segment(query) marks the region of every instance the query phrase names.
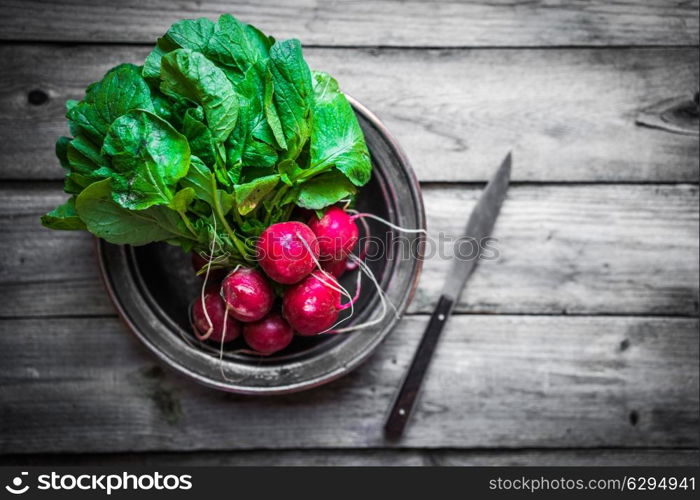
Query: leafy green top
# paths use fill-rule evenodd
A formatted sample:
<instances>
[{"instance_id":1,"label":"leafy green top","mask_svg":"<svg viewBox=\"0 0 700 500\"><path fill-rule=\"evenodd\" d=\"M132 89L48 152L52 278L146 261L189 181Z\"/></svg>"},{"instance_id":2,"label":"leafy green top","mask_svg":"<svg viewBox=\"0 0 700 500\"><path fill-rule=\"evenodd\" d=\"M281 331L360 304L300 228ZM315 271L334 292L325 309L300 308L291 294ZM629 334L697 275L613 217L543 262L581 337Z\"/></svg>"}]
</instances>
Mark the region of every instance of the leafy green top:
<instances>
[{"instance_id":1,"label":"leafy green top","mask_svg":"<svg viewBox=\"0 0 700 500\"><path fill-rule=\"evenodd\" d=\"M216 23L204 18L176 22L158 42L141 67L126 63L109 70L102 80L88 86L83 101L68 101L66 115L72 136L58 138L55 151L66 173L64 187L70 199L41 218L44 225L53 229L86 230L112 243L140 245L160 240L202 253L214 247L217 261L229 266L252 261L252 249L247 240L258 235L269 224L288 219L294 206L318 210L351 196L371 178L371 162L362 131L350 105L333 78L325 73L310 71L298 40L276 41L230 15L222 15Z\"/></svg>"}]
</instances>

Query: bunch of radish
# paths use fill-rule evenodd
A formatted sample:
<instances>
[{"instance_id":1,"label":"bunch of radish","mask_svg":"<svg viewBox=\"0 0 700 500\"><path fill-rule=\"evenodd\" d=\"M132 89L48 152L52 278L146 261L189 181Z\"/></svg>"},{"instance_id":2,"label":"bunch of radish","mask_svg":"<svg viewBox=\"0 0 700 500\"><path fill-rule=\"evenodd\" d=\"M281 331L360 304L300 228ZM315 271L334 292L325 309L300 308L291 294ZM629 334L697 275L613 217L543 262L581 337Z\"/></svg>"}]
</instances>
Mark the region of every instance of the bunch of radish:
<instances>
[{"instance_id":1,"label":"bunch of radish","mask_svg":"<svg viewBox=\"0 0 700 500\"><path fill-rule=\"evenodd\" d=\"M356 112L332 75L309 68L298 40L278 40L226 13L214 21L202 18L177 21L160 37L142 65L118 64L85 89L83 99L66 101L68 127L73 137L59 137L54 150L65 173L64 189L70 198L40 218L44 226L57 230L84 230L112 244L137 246L165 242L191 254L198 275L204 275L202 289L189 311L195 336L201 343L218 343L220 361L226 344L233 351L242 336L250 351L264 356L283 351L295 337L355 331L380 321L390 304L365 261L366 250L358 243L360 231L368 237L367 217L376 219L399 231L421 232L398 227L371 214L359 213L347 209L372 178L373 162ZM365 277L376 287L381 306L367 322L348 324ZM347 270L357 270L357 291L353 297L338 281Z\"/></svg>"},{"instance_id":2,"label":"bunch of radish","mask_svg":"<svg viewBox=\"0 0 700 500\"><path fill-rule=\"evenodd\" d=\"M353 306L360 294L359 279L356 295L352 296L339 284L338 279L347 269L359 267L370 276L371 272L360 258L351 253L359 239L359 230L355 220L367 214L352 214L337 206L331 206L320 218L314 213L306 222L291 221L272 224L261 233L256 244L257 268L238 266L224 277L218 288L207 287L206 278L201 295L193 304L191 314L193 328L197 338L224 344L234 340L241 335L252 352L262 355L269 355L283 350L292 342L294 335L309 336L338 331L333 329L337 325L340 312ZM196 267L207 266L206 259L194 258ZM281 307L276 305L276 290L281 291Z\"/></svg>"}]
</instances>

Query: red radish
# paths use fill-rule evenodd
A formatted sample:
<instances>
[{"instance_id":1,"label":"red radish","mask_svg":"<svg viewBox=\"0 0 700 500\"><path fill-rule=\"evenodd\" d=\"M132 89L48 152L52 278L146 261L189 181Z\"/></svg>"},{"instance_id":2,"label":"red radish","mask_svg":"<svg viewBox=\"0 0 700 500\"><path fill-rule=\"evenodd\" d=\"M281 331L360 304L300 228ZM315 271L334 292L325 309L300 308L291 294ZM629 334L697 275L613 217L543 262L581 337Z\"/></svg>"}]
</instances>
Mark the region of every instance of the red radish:
<instances>
[{"instance_id":1,"label":"red radish","mask_svg":"<svg viewBox=\"0 0 700 500\"><path fill-rule=\"evenodd\" d=\"M357 300L359 294L346 304L341 304L341 287L335 279L316 270L302 281L286 291L283 298L283 315L292 327L299 335L305 336L314 335L326 331L336 323L340 311L349 307Z\"/></svg>"},{"instance_id":2,"label":"red radish","mask_svg":"<svg viewBox=\"0 0 700 500\"><path fill-rule=\"evenodd\" d=\"M281 350L288 346L292 341L294 333L290 325L282 317L279 313L271 313L262 320L252 323L248 323L243 326L243 336L246 342L251 348L260 353L267 355L272 354Z\"/></svg>"},{"instance_id":3,"label":"red radish","mask_svg":"<svg viewBox=\"0 0 700 500\"><path fill-rule=\"evenodd\" d=\"M259 263L267 275L278 283L287 284L293 284L298 282L308 275L316 266L315 261L319 256L319 249L318 242L313 232L307 225L300 222L291 221L274 224L263 231L258 240L257 249Z\"/></svg>"},{"instance_id":4,"label":"red radish","mask_svg":"<svg viewBox=\"0 0 700 500\"><path fill-rule=\"evenodd\" d=\"M320 261L322 269L326 271L332 275L336 278L340 278L345 272L348 268L348 260L346 256L338 258L329 258Z\"/></svg>"},{"instance_id":5,"label":"red radish","mask_svg":"<svg viewBox=\"0 0 700 500\"><path fill-rule=\"evenodd\" d=\"M275 297L273 289L264 276L258 271L254 269L241 267L231 272L222 282L221 293L231 316L236 319L243 322L259 321L271 310Z\"/></svg>"},{"instance_id":6,"label":"red radish","mask_svg":"<svg viewBox=\"0 0 700 500\"><path fill-rule=\"evenodd\" d=\"M314 233L319 243L320 255L323 258L340 258L346 256L353 248L357 242L359 237L359 230L354 220L354 216L351 216L339 207L333 206L328 209L320 219L315 214L310 218L308 224L311 229Z\"/></svg>"},{"instance_id":7,"label":"red radish","mask_svg":"<svg viewBox=\"0 0 700 500\"><path fill-rule=\"evenodd\" d=\"M201 340L208 340L221 342L225 327L225 335L224 342L230 342L239 336L240 332L240 326L238 322L232 318L227 316L224 302L216 290L204 291L204 301L200 296L195 300L192 307L192 323L197 337Z\"/></svg>"},{"instance_id":8,"label":"red radish","mask_svg":"<svg viewBox=\"0 0 700 500\"><path fill-rule=\"evenodd\" d=\"M327 284L333 282L327 277L315 271L300 283L287 290L283 298L283 315L298 334L303 336L317 334L328 329L337 321L339 312L341 296L340 292Z\"/></svg>"}]
</instances>

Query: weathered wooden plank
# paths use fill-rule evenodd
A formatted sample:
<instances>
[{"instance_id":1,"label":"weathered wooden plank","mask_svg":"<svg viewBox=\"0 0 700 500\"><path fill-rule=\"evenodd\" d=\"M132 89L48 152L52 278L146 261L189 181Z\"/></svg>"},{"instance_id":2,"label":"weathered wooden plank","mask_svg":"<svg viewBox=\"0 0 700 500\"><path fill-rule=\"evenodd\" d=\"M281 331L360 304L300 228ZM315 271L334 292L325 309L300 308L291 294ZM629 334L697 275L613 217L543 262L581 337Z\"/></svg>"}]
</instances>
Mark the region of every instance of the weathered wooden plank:
<instances>
[{"instance_id":1,"label":"weathered wooden plank","mask_svg":"<svg viewBox=\"0 0 700 500\"><path fill-rule=\"evenodd\" d=\"M663 0L560 2L520 2L515 0L479 2L405 2L397 0L370 1L344 0L329 2L319 0L259 2L242 1L228 2L209 0L193 3L162 0L145 2L133 0L114 2L107 0L80 0L44 2L37 0L3 0L0 4L3 14L0 29L3 39L30 40L153 42L175 21L183 18L208 17L213 19L222 13L231 13L278 38L297 37L306 43L329 45L472 46L631 45L697 44L698 39L698 1L670 2Z\"/></svg>"},{"instance_id":2,"label":"weathered wooden plank","mask_svg":"<svg viewBox=\"0 0 700 500\"><path fill-rule=\"evenodd\" d=\"M407 317L366 365L339 381L305 393L280 397L259 398L230 395L204 388L156 365L155 359L115 318L7 320L0 322L0 453L109 452L270 448L353 448L389 446L380 433L387 405L410 360L428 317ZM593 447L698 447L698 319L685 318L573 317L463 315L452 317L428 374L421 400L401 447Z\"/></svg>"},{"instance_id":3,"label":"weathered wooden plank","mask_svg":"<svg viewBox=\"0 0 700 500\"><path fill-rule=\"evenodd\" d=\"M461 298L457 310L467 312L566 314L697 314L700 276L697 259L699 251L698 192L696 186L524 186L510 188L493 234L499 258L492 260L482 260ZM482 191L452 185L423 190L430 234L437 241L439 233L460 237L467 218ZM423 276L412 307L414 311L431 311L449 268L449 260L438 256L426 259Z\"/></svg>"},{"instance_id":4,"label":"weathered wooden plank","mask_svg":"<svg viewBox=\"0 0 700 500\"><path fill-rule=\"evenodd\" d=\"M0 466L126 466L132 467L139 466L151 467L178 466L697 466L700 462L700 456L698 450L650 449L507 450L358 449L337 450L318 449L314 450L253 450L220 452L170 453L90 454L13 455L0 457Z\"/></svg>"},{"instance_id":5,"label":"weathered wooden plank","mask_svg":"<svg viewBox=\"0 0 700 500\"><path fill-rule=\"evenodd\" d=\"M485 181L509 148L515 150L514 180L531 181L585 181L698 182L698 139L634 125L638 111L665 99L694 92L698 87L698 48L681 49L541 50L385 50L307 49L306 53L311 65L335 74L345 89L375 111L403 145L421 181ZM63 116L65 99L81 97L85 86L120 61L142 62L149 49L140 47L25 45L0 45L0 58L6 73L0 84L0 133L5 139L0 150L0 179L58 179L64 174L53 154L55 138L68 132ZM43 91L49 99L43 103L40 93L31 91Z\"/></svg>"},{"instance_id":6,"label":"weathered wooden plank","mask_svg":"<svg viewBox=\"0 0 700 500\"><path fill-rule=\"evenodd\" d=\"M560 314L636 314L697 315L698 311L698 190L697 186L595 185L539 186L512 186L495 230L497 259L482 261L456 309L461 312ZM40 226L39 216L64 200L58 183L17 184L0 187L0 304L0 317L114 314L97 273L91 237L87 233L50 231ZM478 187L462 185L427 185L423 190L431 238L420 284L410 312L431 312L448 269L450 237L460 236L470 211L481 191Z\"/></svg>"},{"instance_id":7,"label":"weathered wooden plank","mask_svg":"<svg viewBox=\"0 0 700 500\"><path fill-rule=\"evenodd\" d=\"M71 231L51 231L41 226L38 217L64 198L57 185L29 185L4 186L0 191L8 196L0 202L0 226L5 233L0 240L0 253L2 257L0 264L0 301L7 300L0 307L0 316L19 316L77 314L116 314L99 277L92 236L86 233Z\"/></svg>"}]
</instances>

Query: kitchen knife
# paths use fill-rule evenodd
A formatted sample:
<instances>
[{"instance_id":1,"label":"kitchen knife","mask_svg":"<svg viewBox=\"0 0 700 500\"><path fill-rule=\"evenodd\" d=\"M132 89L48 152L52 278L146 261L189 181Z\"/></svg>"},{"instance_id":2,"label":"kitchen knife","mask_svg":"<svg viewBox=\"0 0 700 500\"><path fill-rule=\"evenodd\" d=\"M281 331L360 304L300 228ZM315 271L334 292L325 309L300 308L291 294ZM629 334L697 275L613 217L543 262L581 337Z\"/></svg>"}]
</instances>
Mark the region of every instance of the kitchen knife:
<instances>
[{"instance_id":1,"label":"kitchen knife","mask_svg":"<svg viewBox=\"0 0 700 500\"><path fill-rule=\"evenodd\" d=\"M430 319L408 371L396 396L385 424L385 434L387 438L397 439L401 436L413 410L420 388L441 333L466 282L472 273L480 257L482 249L481 240L491 234L509 185L511 166L511 153L508 153L498 170L486 186L468 221L464 235L455 242L451 268L436 307ZM478 248L475 256L468 259L459 259L459 245L465 238Z\"/></svg>"}]
</instances>

